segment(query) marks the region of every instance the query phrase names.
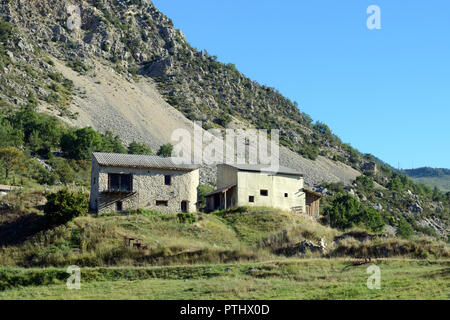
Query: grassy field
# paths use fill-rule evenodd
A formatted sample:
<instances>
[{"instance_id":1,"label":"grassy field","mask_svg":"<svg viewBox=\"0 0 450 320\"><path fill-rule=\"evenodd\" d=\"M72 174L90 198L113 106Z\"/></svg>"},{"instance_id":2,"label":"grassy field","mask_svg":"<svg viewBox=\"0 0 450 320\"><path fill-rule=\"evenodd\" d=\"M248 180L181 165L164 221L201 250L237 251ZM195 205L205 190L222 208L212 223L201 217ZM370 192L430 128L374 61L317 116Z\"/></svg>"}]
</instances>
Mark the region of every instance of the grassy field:
<instances>
[{"instance_id":1,"label":"grassy field","mask_svg":"<svg viewBox=\"0 0 450 320\"><path fill-rule=\"evenodd\" d=\"M0 299L207 299L335 299L339 300L358 299L450 299L450 260L427 261L400 259L386 259L373 261L381 270L381 290L369 290L366 285L367 280L370 275L366 272L368 265L356 267L350 265L351 260L337 259L285 259L277 262L245 263L222 265L209 265L135 268L130 267L86 268L81 269L81 290L68 290L64 281L68 276L63 269L34 269L6 268L1 270L0 277L4 287L8 280L13 283L12 287L0 291Z\"/></svg>"},{"instance_id":2,"label":"grassy field","mask_svg":"<svg viewBox=\"0 0 450 320\"><path fill-rule=\"evenodd\" d=\"M343 232L323 225L310 218L269 208L241 208L233 211L201 215L196 222L182 222L177 216L148 211L133 212L129 215L113 214L102 216L88 215L61 226L49 226L40 212L14 212L0 214L0 299L449 299L450 250L447 243L427 238L402 239L355 229ZM381 290L370 290L365 286L369 276L366 272L367 265L358 267L351 266L352 261L369 258L381 268ZM82 290L69 290L66 286L67 274L66 269L70 264L81 267ZM316 245L322 242L327 244L324 250L299 249L299 245L305 242ZM127 242L128 237L136 238L145 248L136 248Z\"/></svg>"}]
</instances>

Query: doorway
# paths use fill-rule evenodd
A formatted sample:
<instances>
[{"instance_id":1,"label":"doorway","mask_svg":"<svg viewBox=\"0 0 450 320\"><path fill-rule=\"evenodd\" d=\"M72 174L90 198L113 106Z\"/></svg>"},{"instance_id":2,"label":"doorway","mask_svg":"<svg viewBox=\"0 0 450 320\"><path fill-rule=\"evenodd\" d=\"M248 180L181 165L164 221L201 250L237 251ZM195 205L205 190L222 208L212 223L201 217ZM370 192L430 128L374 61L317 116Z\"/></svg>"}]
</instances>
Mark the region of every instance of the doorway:
<instances>
[{"instance_id":1,"label":"doorway","mask_svg":"<svg viewBox=\"0 0 450 320\"><path fill-rule=\"evenodd\" d=\"M187 213L189 208L188 207L188 201L182 201L181 204L181 211L185 213Z\"/></svg>"}]
</instances>

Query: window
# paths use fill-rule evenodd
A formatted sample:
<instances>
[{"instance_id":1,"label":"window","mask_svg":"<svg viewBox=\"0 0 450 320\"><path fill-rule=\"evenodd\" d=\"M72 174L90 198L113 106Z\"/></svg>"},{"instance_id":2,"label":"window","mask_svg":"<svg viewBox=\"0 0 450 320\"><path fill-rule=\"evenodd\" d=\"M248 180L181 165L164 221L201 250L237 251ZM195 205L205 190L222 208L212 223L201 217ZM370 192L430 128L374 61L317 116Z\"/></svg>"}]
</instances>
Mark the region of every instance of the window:
<instances>
[{"instance_id":1,"label":"window","mask_svg":"<svg viewBox=\"0 0 450 320\"><path fill-rule=\"evenodd\" d=\"M121 201L117 201L116 204L116 211L120 211L119 212L123 210L123 202Z\"/></svg>"},{"instance_id":2,"label":"window","mask_svg":"<svg viewBox=\"0 0 450 320\"><path fill-rule=\"evenodd\" d=\"M164 176L165 180L165 185L171 185L171 175L166 175Z\"/></svg>"},{"instance_id":3,"label":"window","mask_svg":"<svg viewBox=\"0 0 450 320\"><path fill-rule=\"evenodd\" d=\"M288 193L285 193L284 196L286 199L288 197Z\"/></svg>"},{"instance_id":4,"label":"window","mask_svg":"<svg viewBox=\"0 0 450 320\"><path fill-rule=\"evenodd\" d=\"M254 196L249 196L249 201L250 203L254 203L255 201L254 200Z\"/></svg>"},{"instance_id":5,"label":"window","mask_svg":"<svg viewBox=\"0 0 450 320\"><path fill-rule=\"evenodd\" d=\"M182 201L181 204L181 211L186 213L187 211L188 213L188 201Z\"/></svg>"},{"instance_id":6,"label":"window","mask_svg":"<svg viewBox=\"0 0 450 320\"><path fill-rule=\"evenodd\" d=\"M122 191L131 192L132 190L132 175L130 174L109 174L108 177L109 190L112 191Z\"/></svg>"},{"instance_id":7,"label":"window","mask_svg":"<svg viewBox=\"0 0 450 320\"><path fill-rule=\"evenodd\" d=\"M158 200L156 202L156 206L162 206L167 207L168 205L168 201Z\"/></svg>"},{"instance_id":8,"label":"window","mask_svg":"<svg viewBox=\"0 0 450 320\"><path fill-rule=\"evenodd\" d=\"M268 196L268 190L260 190L260 195L263 196Z\"/></svg>"}]
</instances>

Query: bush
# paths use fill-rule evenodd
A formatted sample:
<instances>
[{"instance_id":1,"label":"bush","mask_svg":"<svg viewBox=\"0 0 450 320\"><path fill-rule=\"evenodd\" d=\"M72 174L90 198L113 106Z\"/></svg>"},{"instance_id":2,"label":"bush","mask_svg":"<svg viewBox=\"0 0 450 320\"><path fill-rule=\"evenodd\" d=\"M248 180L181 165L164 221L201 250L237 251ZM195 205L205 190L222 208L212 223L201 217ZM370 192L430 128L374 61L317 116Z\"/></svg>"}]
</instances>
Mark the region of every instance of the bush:
<instances>
[{"instance_id":1,"label":"bush","mask_svg":"<svg viewBox=\"0 0 450 320\"><path fill-rule=\"evenodd\" d=\"M0 42L6 42L12 35L13 28L11 24L5 21L1 20L0 21Z\"/></svg>"},{"instance_id":2,"label":"bush","mask_svg":"<svg viewBox=\"0 0 450 320\"><path fill-rule=\"evenodd\" d=\"M165 157L171 157L173 149L173 145L169 143L168 144L162 145L159 150L157 154L158 156Z\"/></svg>"},{"instance_id":3,"label":"bush","mask_svg":"<svg viewBox=\"0 0 450 320\"><path fill-rule=\"evenodd\" d=\"M355 181L360 188L367 191L372 191L374 187L374 183L373 179L367 176L363 175L359 176L358 176Z\"/></svg>"},{"instance_id":4,"label":"bush","mask_svg":"<svg viewBox=\"0 0 450 320\"><path fill-rule=\"evenodd\" d=\"M206 204L206 195L211 192L214 191L214 188L208 185L204 184L200 184L197 189L198 193L198 199L197 204L198 202L198 208L201 209L205 208Z\"/></svg>"},{"instance_id":5,"label":"bush","mask_svg":"<svg viewBox=\"0 0 450 320\"><path fill-rule=\"evenodd\" d=\"M183 223L187 223L191 224L197 221L198 220L196 216L196 215L189 213L179 213L177 215L179 222Z\"/></svg>"},{"instance_id":6,"label":"bush","mask_svg":"<svg viewBox=\"0 0 450 320\"><path fill-rule=\"evenodd\" d=\"M385 224L381 215L378 211L373 208L367 207L368 208L364 208L361 214L357 215L355 220L355 224L359 224L368 227L371 231L378 232L382 231L385 225Z\"/></svg>"},{"instance_id":7,"label":"bush","mask_svg":"<svg viewBox=\"0 0 450 320\"><path fill-rule=\"evenodd\" d=\"M86 195L81 192L72 192L67 189L63 189L59 191L51 194L47 196L47 202L44 209L45 214L52 224L64 224L79 216L84 215L88 210L88 203Z\"/></svg>"},{"instance_id":8,"label":"bush","mask_svg":"<svg viewBox=\"0 0 450 320\"><path fill-rule=\"evenodd\" d=\"M136 141L132 141L128 147L128 152L129 154L146 155L153 155L153 150L152 152L151 148L146 145L141 143L137 143Z\"/></svg>"},{"instance_id":9,"label":"bush","mask_svg":"<svg viewBox=\"0 0 450 320\"><path fill-rule=\"evenodd\" d=\"M356 216L360 213L360 204L356 198L350 195L338 194L332 202L331 207L326 209L326 213L330 218L330 224L332 228L346 229L352 227Z\"/></svg>"},{"instance_id":10,"label":"bush","mask_svg":"<svg viewBox=\"0 0 450 320\"><path fill-rule=\"evenodd\" d=\"M329 215L331 227L342 229L347 229L356 226L363 226L374 232L378 232L382 230L385 224L381 215L378 211L370 207L367 207L362 204L353 196L346 194L338 194L332 202L330 207L325 210L325 214Z\"/></svg>"},{"instance_id":11,"label":"bush","mask_svg":"<svg viewBox=\"0 0 450 320\"><path fill-rule=\"evenodd\" d=\"M89 127L70 132L63 135L61 139L61 148L65 155L70 158L80 160L82 159L87 160L91 158L91 153L102 149L102 137L100 133Z\"/></svg>"},{"instance_id":12,"label":"bush","mask_svg":"<svg viewBox=\"0 0 450 320\"><path fill-rule=\"evenodd\" d=\"M413 229L410 224L405 220L407 219L401 218L399 222L397 228L397 235L402 237L405 238L410 238L413 233Z\"/></svg>"}]
</instances>

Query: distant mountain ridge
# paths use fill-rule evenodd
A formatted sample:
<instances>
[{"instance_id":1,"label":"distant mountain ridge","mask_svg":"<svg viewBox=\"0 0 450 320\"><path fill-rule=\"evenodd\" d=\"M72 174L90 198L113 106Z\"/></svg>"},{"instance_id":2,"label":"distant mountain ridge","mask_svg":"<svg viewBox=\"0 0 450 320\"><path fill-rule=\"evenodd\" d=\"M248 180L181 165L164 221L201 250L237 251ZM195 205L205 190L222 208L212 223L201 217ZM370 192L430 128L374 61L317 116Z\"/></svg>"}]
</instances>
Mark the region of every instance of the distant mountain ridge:
<instances>
[{"instance_id":1,"label":"distant mountain ridge","mask_svg":"<svg viewBox=\"0 0 450 320\"><path fill-rule=\"evenodd\" d=\"M421 167L423 168L412 169L408 169L402 170L403 173L411 177L419 178L428 177L442 177L450 175L450 169L441 168Z\"/></svg>"},{"instance_id":2,"label":"distant mountain ridge","mask_svg":"<svg viewBox=\"0 0 450 320\"><path fill-rule=\"evenodd\" d=\"M442 191L446 192L450 192L450 169L441 168L421 167L423 168L401 170L401 172L417 182L433 187L436 187Z\"/></svg>"}]
</instances>

